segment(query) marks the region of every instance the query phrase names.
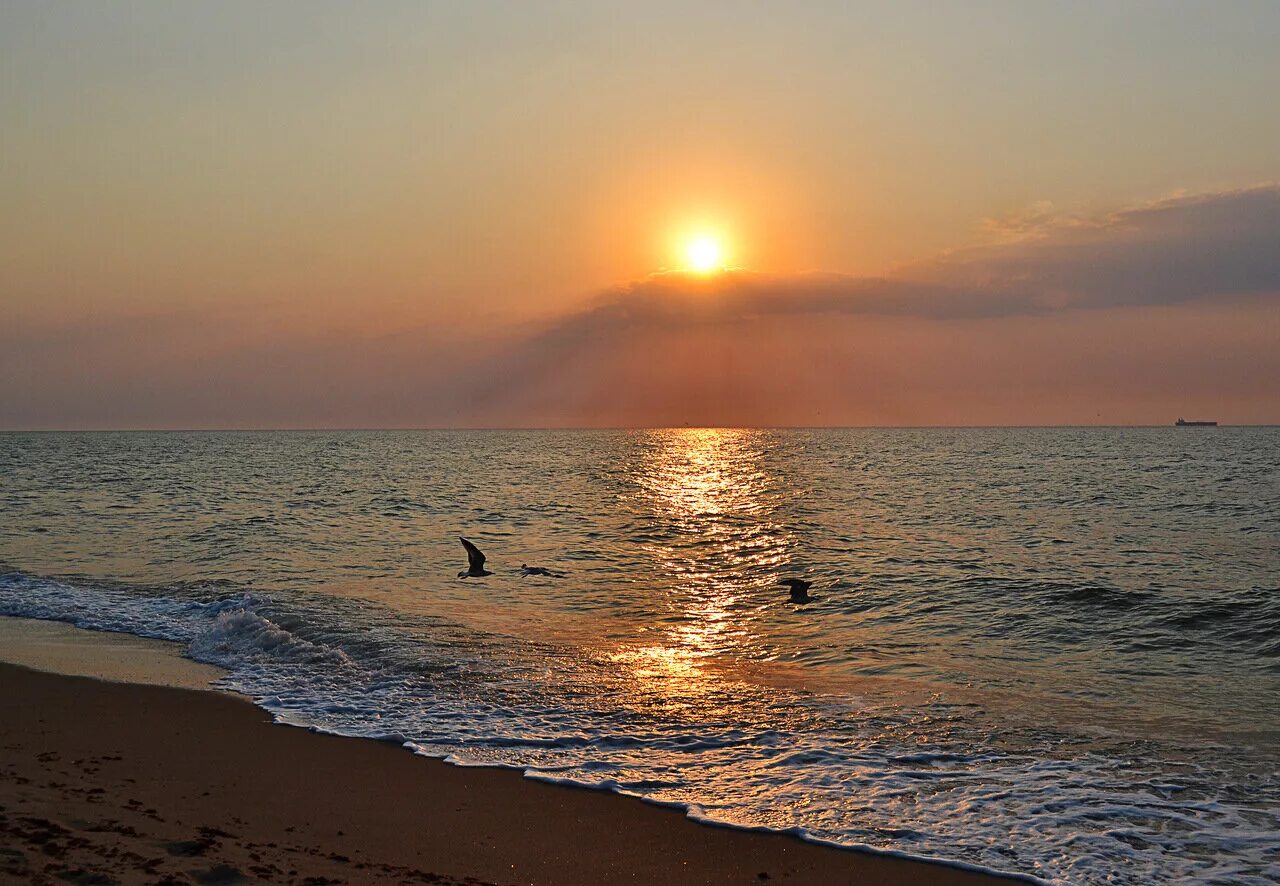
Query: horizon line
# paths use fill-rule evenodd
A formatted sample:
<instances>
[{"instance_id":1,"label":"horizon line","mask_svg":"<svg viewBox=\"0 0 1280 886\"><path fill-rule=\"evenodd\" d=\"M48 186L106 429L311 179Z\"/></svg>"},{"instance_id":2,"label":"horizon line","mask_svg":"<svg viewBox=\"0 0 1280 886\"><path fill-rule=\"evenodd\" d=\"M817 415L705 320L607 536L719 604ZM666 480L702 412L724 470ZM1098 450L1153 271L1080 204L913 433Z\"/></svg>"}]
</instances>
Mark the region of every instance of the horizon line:
<instances>
[{"instance_id":1,"label":"horizon line","mask_svg":"<svg viewBox=\"0 0 1280 886\"><path fill-rule=\"evenodd\" d=\"M686 430L923 430L1060 429L1131 429L1176 428L1177 424L1170 422L1163 424L965 424L837 425L606 425L534 425L488 426L466 425L412 426L322 426L153 427L100 427L66 428L46 427L0 428L0 434L47 433L350 433L377 432L444 432L477 431L512 432ZM1212 427L1227 428L1280 428L1280 422L1255 423L1218 423Z\"/></svg>"}]
</instances>

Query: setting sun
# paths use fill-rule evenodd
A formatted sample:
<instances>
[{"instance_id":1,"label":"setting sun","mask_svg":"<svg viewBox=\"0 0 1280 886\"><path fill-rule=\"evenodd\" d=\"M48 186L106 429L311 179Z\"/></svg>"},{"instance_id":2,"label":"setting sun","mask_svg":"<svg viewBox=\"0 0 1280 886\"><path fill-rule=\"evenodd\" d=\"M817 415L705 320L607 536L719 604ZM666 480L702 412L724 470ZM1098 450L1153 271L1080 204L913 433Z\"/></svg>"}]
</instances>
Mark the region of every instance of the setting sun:
<instances>
[{"instance_id":1,"label":"setting sun","mask_svg":"<svg viewBox=\"0 0 1280 886\"><path fill-rule=\"evenodd\" d=\"M720 269L722 265L722 250L719 243L709 237L700 237L690 242L685 250L690 269L703 273Z\"/></svg>"},{"instance_id":2,"label":"setting sun","mask_svg":"<svg viewBox=\"0 0 1280 886\"><path fill-rule=\"evenodd\" d=\"M956 2L452 2L217 2L0 0L0 467L0 882L355 881L654 883L1140 886L1280 883L1280 79L1280 2Z\"/></svg>"}]
</instances>

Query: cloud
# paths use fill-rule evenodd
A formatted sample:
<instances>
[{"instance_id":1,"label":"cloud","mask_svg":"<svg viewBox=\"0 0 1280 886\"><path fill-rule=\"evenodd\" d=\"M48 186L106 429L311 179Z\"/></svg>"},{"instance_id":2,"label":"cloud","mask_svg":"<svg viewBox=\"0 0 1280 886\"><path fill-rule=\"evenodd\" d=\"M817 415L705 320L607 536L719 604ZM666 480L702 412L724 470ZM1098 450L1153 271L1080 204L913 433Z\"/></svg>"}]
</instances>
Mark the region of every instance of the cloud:
<instances>
[{"instance_id":1,"label":"cloud","mask_svg":"<svg viewBox=\"0 0 1280 886\"><path fill-rule=\"evenodd\" d=\"M1170 414L1208 414L1226 421L1276 421L1280 409L1280 186L1169 198L1094 217L1056 213L1046 204L988 226L995 242L951 252L874 277L826 273L768 274L739 269L712 276L665 272L617 286L553 321L457 341L450 330L411 329L388 335L305 332L286 323L264 328L255 316L91 319L69 327L0 331L0 421L9 426L321 426L1013 423L1166 421Z\"/></svg>"},{"instance_id":2,"label":"cloud","mask_svg":"<svg viewBox=\"0 0 1280 886\"><path fill-rule=\"evenodd\" d=\"M1280 294L1280 185L1169 199L1094 218L1053 214L1046 204L1036 204L1031 213L1005 223L1005 229L1019 232L1015 240L951 252L878 278L830 274L766 275L734 270L710 281L685 274L658 275L616 291L613 310L650 315L687 299L710 296L723 313L899 315L955 319L1034 314L1080 308L1175 304L1203 298L1257 293Z\"/></svg>"},{"instance_id":3,"label":"cloud","mask_svg":"<svg viewBox=\"0 0 1280 886\"><path fill-rule=\"evenodd\" d=\"M1061 225L1064 217L1055 211L1051 201L1038 201L1024 209L984 220L983 228L994 237L1003 241L1012 241L1030 237L1043 236L1050 227Z\"/></svg>"},{"instance_id":4,"label":"cloud","mask_svg":"<svg viewBox=\"0 0 1280 886\"><path fill-rule=\"evenodd\" d=\"M952 252L876 277L823 273L775 275L735 269L711 277L683 272L661 273L608 290L588 307L527 338L523 347L552 360L566 348L643 329L701 326L766 317L841 315L963 320L1053 313L1075 309L1178 304L1199 299L1260 293L1280 295L1280 185L1170 199L1094 218L1054 215L1044 203L1006 227L1019 233L1017 240Z\"/></svg>"},{"instance_id":5,"label":"cloud","mask_svg":"<svg viewBox=\"0 0 1280 886\"><path fill-rule=\"evenodd\" d=\"M988 322L1018 318L1053 318L1081 312L1158 307L1280 293L1280 186L1265 186L1244 190L1171 198L1096 217L1055 215L1044 204L1009 227L1017 232L1015 239L949 253L878 278L818 273L774 275L734 269L711 277L679 272L658 274L611 289L587 307L537 332L510 340L500 354L471 368L462 400L476 416L493 416L534 403L540 410L562 406L565 398L597 404L608 397L593 392L602 378L634 398L639 389L656 388L647 408L662 400L686 396L654 384L655 370L691 336L716 345L688 365L684 387L695 387L709 378L724 391L735 386L718 382L729 359L742 387L769 385L748 367L765 360L771 378L786 375L796 388L812 389L815 381L802 368L817 356L854 348L849 321ZM980 346L1008 353L1013 343L993 338ZM900 337L910 336L910 325L880 323ZM756 353L768 341L769 357Z\"/></svg>"},{"instance_id":6,"label":"cloud","mask_svg":"<svg viewBox=\"0 0 1280 886\"><path fill-rule=\"evenodd\" d=\"M905 271L909 278L1013 296L1025 310L1176 304L1219 296L1280 292L1280 186L1268 185L1249 189L1171 198L1096 217L1042 215L1024 227L1025 239L957 252Z\"/></svg>"}]
</instances>

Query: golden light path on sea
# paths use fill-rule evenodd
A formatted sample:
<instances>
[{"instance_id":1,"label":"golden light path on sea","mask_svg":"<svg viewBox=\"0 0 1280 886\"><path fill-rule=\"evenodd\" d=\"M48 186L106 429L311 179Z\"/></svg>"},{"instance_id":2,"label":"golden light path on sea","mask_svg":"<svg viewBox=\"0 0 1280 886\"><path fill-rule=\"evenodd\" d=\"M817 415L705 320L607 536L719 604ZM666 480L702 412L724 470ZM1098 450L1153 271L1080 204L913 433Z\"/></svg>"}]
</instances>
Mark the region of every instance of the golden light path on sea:
<instances>
[{"instance_id":1,"label":"golden light path on sea","mask_svg":"<svg viewBox=\"0 0 1280 886\"><path fill-rule=\"evenodd\" d=\"M769 575L786 563L789 533L770 519L772 488L759 433L735 429L680 429L658 434L633 478L656 525L670 526L671 531L644 544L662 571L663 584L679 590L669 596L670 611L654 641L623 646L609 657L630 670L635 680L650 690L687 696L709 680L711 659L753 647L758 641L750 618L762 576Z\"/></svg>"}]
</instances>

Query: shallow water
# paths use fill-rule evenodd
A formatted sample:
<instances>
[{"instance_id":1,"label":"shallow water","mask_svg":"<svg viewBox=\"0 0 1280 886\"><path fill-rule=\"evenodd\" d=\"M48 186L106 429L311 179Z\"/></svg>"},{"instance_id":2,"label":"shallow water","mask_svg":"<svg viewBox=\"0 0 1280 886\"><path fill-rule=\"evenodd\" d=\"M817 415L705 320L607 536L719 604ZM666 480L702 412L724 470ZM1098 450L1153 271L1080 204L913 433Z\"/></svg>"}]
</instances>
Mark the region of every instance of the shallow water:
<instances>
[{"instance_id":1,"label":"shallow water","mask_svg":"<svg viewBox=\"0 0 1280 886\"><path fill-rule=\"evenodd\" d=\"M512 766L689 806L699 816L1019 872L1062 883L1275 882L1280 870L1280 428L773 431L0 434L0 611L183 641L193 657L230 668L229 682L291 722L406 741L425 753ZM486 550L493 577L460 581L462 533ZM814 604L789 606L777 577L803 574L816 580ZM522 562L564 569L565 579L520 578Z\"/></svg>"}]
</instances>

